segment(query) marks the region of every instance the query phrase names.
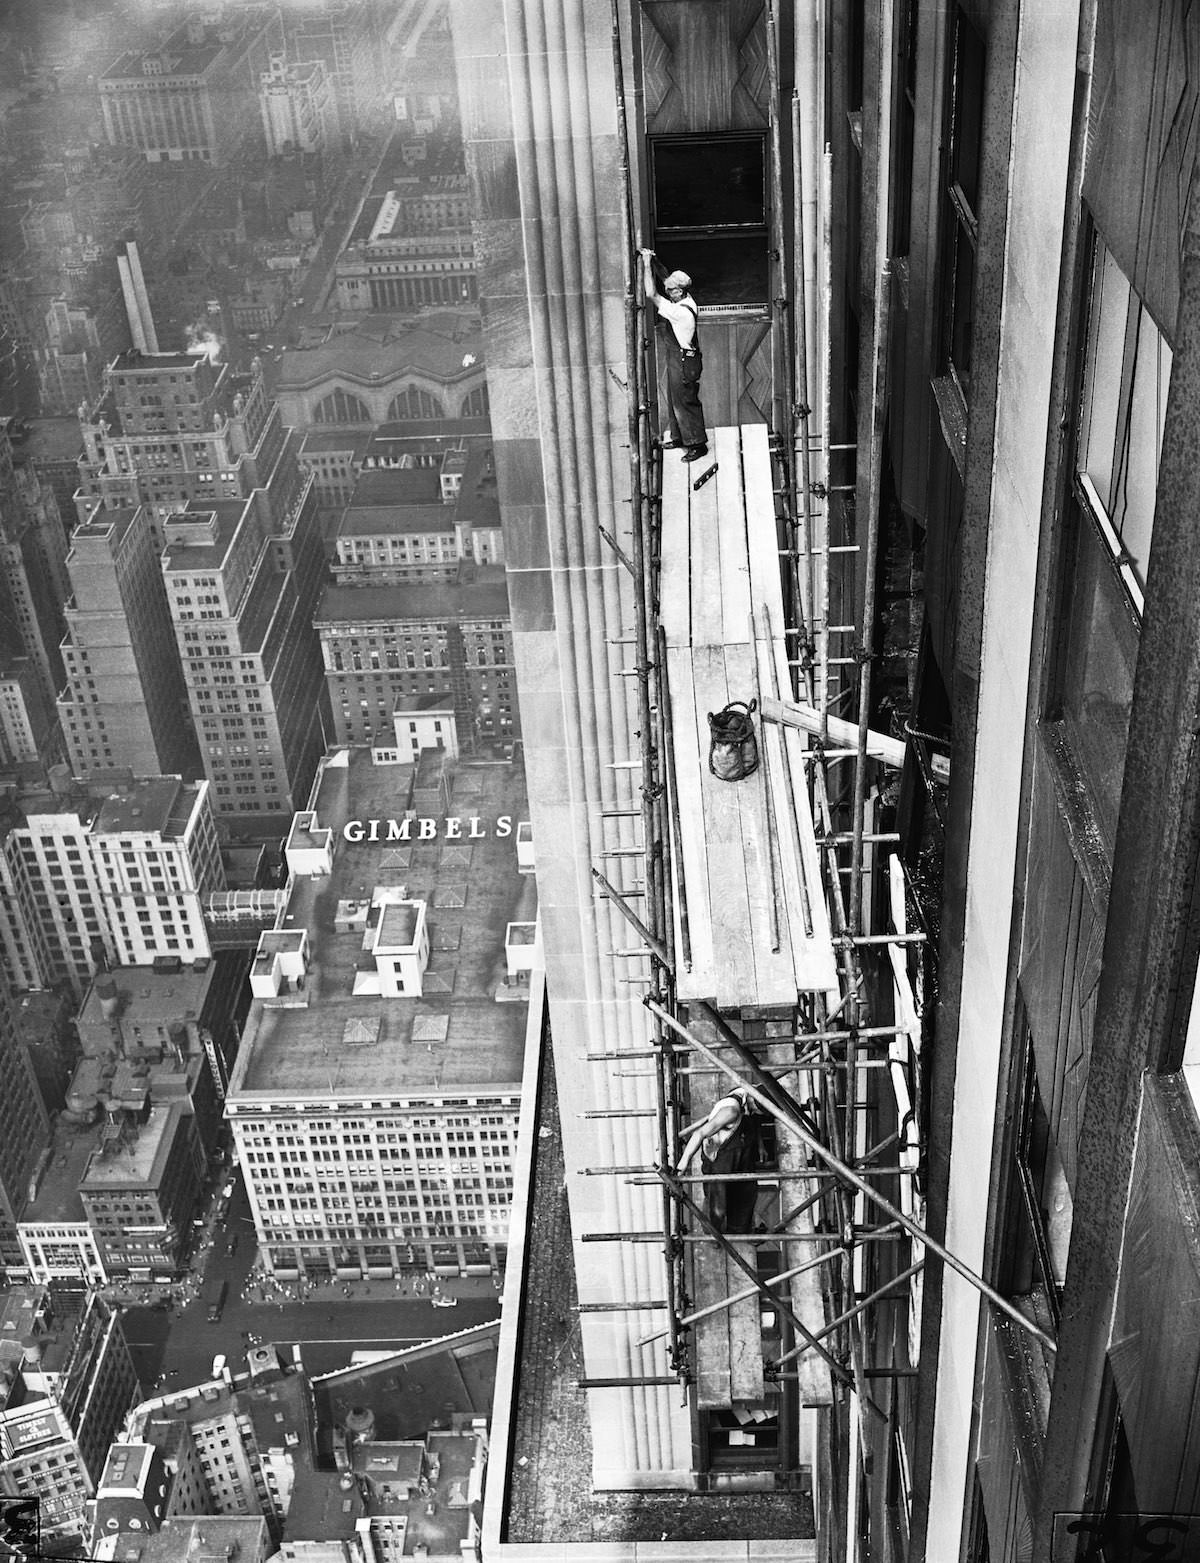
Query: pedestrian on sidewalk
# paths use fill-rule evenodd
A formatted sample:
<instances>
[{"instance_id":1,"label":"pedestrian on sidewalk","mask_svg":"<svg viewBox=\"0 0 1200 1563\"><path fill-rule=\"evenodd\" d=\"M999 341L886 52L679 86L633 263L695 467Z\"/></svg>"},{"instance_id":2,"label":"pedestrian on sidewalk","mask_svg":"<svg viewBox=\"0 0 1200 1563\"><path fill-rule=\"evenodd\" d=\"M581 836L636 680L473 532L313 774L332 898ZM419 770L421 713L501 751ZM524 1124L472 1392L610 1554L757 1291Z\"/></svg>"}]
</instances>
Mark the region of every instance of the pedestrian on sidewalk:
<instances>
[{"instance_id":1,"label":"pedestrian on sidewalk","mask_svg":"<svg viewBox=\"0 0 1200 1563\"><path fill-rule=\"evenodd\" d=\"M655 277L655 255L653 250L641 249L644 292L659 316L659 337L666 368L668 395L668 412L671 440L663 442L664 448L683 447L683 461L690 462L708 454L707 437L699 387L703 364L699 338L697 306L690 293L692 278L685 272L676 269L664 277L660 294Z\"/></svg>"}]
</instances>

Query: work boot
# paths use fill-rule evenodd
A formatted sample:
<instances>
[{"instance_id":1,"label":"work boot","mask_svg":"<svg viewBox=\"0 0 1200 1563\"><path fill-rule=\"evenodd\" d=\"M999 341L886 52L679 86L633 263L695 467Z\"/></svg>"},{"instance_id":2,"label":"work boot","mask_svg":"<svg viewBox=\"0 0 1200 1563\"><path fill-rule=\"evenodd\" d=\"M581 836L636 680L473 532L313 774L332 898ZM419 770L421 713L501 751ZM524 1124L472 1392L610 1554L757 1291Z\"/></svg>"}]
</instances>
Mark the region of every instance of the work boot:
<instances>
[{"instance_id":1,"label":"work boot","mask_svg":"<svg viewBox=\"0 0 1200 1563\"><path fill-rule=\"evenodd\" d=\"M689 463L708 455L708 449L707 445L689 446L682 457L683 461Z\"/></svg>"}]
</instances>

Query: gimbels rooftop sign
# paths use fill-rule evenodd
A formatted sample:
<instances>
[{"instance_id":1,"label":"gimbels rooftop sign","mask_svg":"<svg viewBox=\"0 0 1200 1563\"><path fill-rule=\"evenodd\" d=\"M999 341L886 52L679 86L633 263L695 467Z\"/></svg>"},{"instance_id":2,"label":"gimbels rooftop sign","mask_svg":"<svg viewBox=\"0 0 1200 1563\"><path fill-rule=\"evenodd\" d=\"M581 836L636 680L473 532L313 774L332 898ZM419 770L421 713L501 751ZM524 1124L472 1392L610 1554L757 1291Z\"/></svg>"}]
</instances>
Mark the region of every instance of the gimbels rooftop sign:
<instances>
[{"instance_id":1,"label":"gimbels rooftop sign","mask_svg":"<svg viewBox=\"0 0 1200 1563\"><path fill-rule=\"evenodd\" d=\"M500 815L491 827L477 816L417 817L381 819L347 820L342 829L343 838L347 843L447 840L477 840L493 835L499 840L513 835L513 821L510 815Z\"/></svg>"}]
</instances>

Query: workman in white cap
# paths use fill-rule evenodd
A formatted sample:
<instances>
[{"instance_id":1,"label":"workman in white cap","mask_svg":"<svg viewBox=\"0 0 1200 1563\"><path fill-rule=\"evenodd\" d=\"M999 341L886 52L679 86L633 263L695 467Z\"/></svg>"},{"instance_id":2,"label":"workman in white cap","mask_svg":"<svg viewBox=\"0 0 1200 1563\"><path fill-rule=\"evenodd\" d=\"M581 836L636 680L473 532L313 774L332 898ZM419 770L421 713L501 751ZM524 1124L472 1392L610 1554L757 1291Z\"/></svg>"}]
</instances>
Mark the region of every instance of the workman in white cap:
<instances>
[{"instance_id":1,"label":"workman in white cap","mask_svg":"<svg viewBox=\"0 0 1200 1563\"><path fill-rule=\"evenodd\" d=\"M683 461L691 462L707 454L708 448L704 416L699 395L699 384L702 368L696 305L690 294L691 277L678 269L665 276L660 294L655 279L653 249L641 249L645 295L658 313L667 372L669 421L672 439L663 443L665 448L683 447Z\"/></svg>"}]
</instances>

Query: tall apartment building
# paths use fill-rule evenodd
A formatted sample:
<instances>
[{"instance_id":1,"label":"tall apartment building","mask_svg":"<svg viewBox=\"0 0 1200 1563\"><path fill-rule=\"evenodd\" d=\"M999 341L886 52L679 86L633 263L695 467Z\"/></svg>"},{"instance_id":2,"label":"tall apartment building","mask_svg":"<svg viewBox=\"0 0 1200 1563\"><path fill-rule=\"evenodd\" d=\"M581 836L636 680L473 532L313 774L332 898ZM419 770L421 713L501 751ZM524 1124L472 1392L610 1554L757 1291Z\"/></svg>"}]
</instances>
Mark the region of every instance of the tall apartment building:
<instances>
[{"instance_id":1,"label":"tall apartment building","mask_svg":"<svg viewBox=\"0 0 1200 1563\"><path fill-rule=\"evenodd\" d=\"M110 365L105 401L85 424L78 507L82 519L104 524L96 509L142 504L162 554L161 565L190 714L217 816L237 833L272 830L306 793L322 744L319 657L311 621L324 567L314 484L297 462L298 439L288 434L266 392L258 359L249 376L236 376L203 354L146 354L130 352Z\"/></svg>"},{"instance_id":2,"label":"tall apartment building","mask_svg":"<svg viewBox=\"0 0 1200 1563\"><path fill-rule=\"evenodd\" d=\"M0 627L8 652L27 656L37 670L45 698L52 703L62 683L63 671L59 648L63 630L63 607L69 588L65 570L66 538L53 491L41 481L35 467L27 463L15 467L9 428L0 428Z\"/></svg>"},{"instance_id":3,"label":"tall apartment building","mask_svg":"<svg viewBox=\"0 0 1200 1563\"><path fill-rule=\"evenodd\" d=\"M2 1385L0 1389L0 1481L6 1494L37 1498L43 1535L60 1540L86 1534L86 1506L95 1494L112 1441L140 1391L118 1314L97 1292L22 1285L9 1291L0 1302Z\"/></svg>"},{"instance_id":4,"label":"tall apartment building","mask_svg":"<svg viewBox=\"0 0 1200 1563\"><path fill-rule=\"evenodd\" d=\"M104 396L95 407L81 410L82 444L76 505L80 520L90 520L97 505L127 507L146 506L160 544L162 518L192 500L243 497L268 481L284 450L285 432L264 385L257 358L249 375L235 374L228 364L214 363L207 353L147 353L132 351L118 355L107 369Z\"/></svg>"},{"instance_id":5,"label":"tall apartment building","mask_svg":"<svg viewBox=\"0 0 1200 1563\"><path fill-rule=\"evenodd\" d=\"M54 752L52 720L37 667L29 657L0 654L0 767L13 767L29 762L36 763Z\"/></svg>"},{"instance_id":6,"label":"tall apartment building","mask_svg":"<svg viewBox=\"0 0 1200 1563\"><path fill-rule=\"evenodd\" d=\"M211 952L203 915L203 897L225 886L207 782L185 783L177 777L155 777L89 793L64 779L60 793L24 794L9 802L0 857L0 929L10 982L16 987L41 987L67 981L79 994L100 964L149 965L160 956L188 961L208 958Z\"/></svg>"},{"instance_id":7,"label":"tall apartment building","mask_svg":"<svg viewBox=\"0 0 1200 1563\"><path fill-rule=\"evenodd\" d=\"M227 162L258 127L258 84L271 59L284 45L278 12L264 6L237 8L224 7L216 20L200 15L185 20L153 51L133 50L120 55L97 79L105 134L110 145L137 149L148 162L200 161L218 166Z\"/></svg>"},{"instance_id":8,"label":"tall apartment building","mask_svg":"<svg viewBox=\"0 0 1200 1563\"><path fill-rule=\"evenodd\" d=\"M275 57L260 80L259 99L268 157L279 157L289 153L324 153L334 150L340 141L336 96L326 66L320 59L289 64L281 54Z\"/></svg>"},{"instance_id":9,"label":"tall apartment building","mask_svg":"<svg viewBox=\"0 0 1200 1563\"><path fill-rule=\"evenodd\" d=\"M0 1264L5 1272L20 1267L22 1257L16 1229L26 1203L30 1179L49 1140L50 1125L28 1052L20 1040L10 991L6 982L0 980Z\"/></svg>"},{"instance_id":10,"label":"tall apartment building","mask_svg":"<svg viewBox=\"0 0 1200 1563\"><path fill-rule=\"evenodd\" d=\"M99 509L91 521L80 523L73 532L66 566L73 592L66 606L67 635L61 647L67 683L59 697L58 710L72 774L81 779L126 767L136 775L179 774L193 778L200 772L200 760L150 515L141 506Z\"/></svg>"},{"instance_id":11,"label":"tall apartment building","mask_svg":"<svg viewBox=\"0 0 1200 1563\"><path fill-rule=\"evenodd\" d=\"M374 765L365 750L339 750L324 763L310 809L296 815L286 848L292 895L275 928L263 934L251 970L252 1004L226 1102L254 1217L260 1256L279 1276L393 1276L415 1262L446 1272L489 1272L504 1254L527 1012L527 939L535 914L531 879L524 873L523 776L519 766L454 764L445 751L429 749L415 766Z\"/></svg>"},{"instance_id":12,"label":"tall apartment building","mask_svg":"<svg viewBox=\"0 0 1200 1563\"><path fill-rule=\"evenodd\" d=\"M389 586L332 586L325 588L314 621L319 636L336 742L370 745L390 735L397 703L412 697L448 694L458 722L459 741L465 749L487 742L509 742L520 736L511 625L505 579L494 566L460 582Z\"/></svg>"},{"instance_id":13,"label":"tall apartment building","mask_svg":"<svg viewBox=\"0 0 1200 1563\"><path fill-rule=\"evenodd\" d=\"M307 793L324 743L320 657L312 620L324 572L324 559L314 483L297 465L293 435L270 485L241 500L193 501L166 522L163 569L190 702L217 816L237 834L274 833Z\"/></svg>"}]
</instances>

